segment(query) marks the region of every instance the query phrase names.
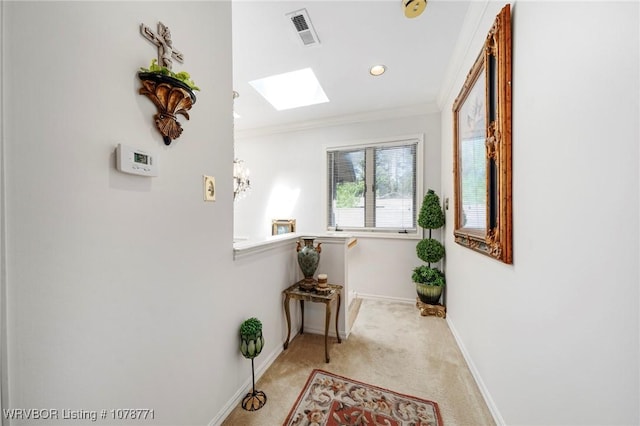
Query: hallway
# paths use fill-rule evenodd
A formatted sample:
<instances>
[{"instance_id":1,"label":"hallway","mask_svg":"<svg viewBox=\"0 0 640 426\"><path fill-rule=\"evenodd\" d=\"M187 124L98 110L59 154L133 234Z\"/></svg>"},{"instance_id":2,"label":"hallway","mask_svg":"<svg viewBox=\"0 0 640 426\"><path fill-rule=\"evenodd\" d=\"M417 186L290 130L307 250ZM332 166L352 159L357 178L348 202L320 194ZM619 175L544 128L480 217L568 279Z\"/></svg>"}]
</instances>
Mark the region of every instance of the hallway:
<instances>
[{"instance_id":1,"label":"hallway","mask_svg":"<svg viewBox=\"0 0 640 426\"><path fill-rule=\"evenodd\" d=\"M253 426L273 426L282 424L313 369L322 369L347 377L406 394L435 401L439 405L444 425L494 425L494 421L451 333L445 320L434 317L421 317L417 309L411 304L373 300L363 300L350 337L341 344L332 343L330 364L324 364L324 340L322 336L307 334L296 337L290 345L288 350L282 353L256 384L256 389L264 391L268 398L266 405L260 410L253 412L244 411L240 406L236 407L222 425Z\"/></svg>"}]
</instances>

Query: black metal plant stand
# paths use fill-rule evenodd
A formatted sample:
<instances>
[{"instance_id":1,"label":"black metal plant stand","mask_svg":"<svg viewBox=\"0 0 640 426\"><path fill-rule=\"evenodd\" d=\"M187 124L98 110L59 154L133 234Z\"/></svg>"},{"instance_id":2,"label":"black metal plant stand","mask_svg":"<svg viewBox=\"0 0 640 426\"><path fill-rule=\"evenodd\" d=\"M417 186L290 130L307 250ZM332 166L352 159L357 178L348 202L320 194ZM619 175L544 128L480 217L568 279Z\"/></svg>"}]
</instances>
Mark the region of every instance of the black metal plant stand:
<instances>
[{"instance_id":1,"label":"black metal plant stand","mask_svg":"<svg viewBox=\"0 0 640 426\"><path fill-rule=\"evenodd\" d=\"M244 409L250 411L255 411L261 408L266 404L267 398L266 394L262 391L256 391L255 386L254 361L251 357L252 373L252 392L248 393L243 399L241 404Z\"/></svg>"}]
</instances>

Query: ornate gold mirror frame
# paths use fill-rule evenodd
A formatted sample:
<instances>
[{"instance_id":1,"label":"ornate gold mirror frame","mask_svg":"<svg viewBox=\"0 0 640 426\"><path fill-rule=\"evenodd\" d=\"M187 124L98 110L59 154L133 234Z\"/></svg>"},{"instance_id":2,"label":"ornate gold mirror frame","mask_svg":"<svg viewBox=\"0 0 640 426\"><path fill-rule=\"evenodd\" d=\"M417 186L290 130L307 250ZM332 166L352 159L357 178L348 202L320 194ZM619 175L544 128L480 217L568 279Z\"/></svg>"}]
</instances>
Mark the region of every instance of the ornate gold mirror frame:
<instances>
[{"instance_id":1,"label":"ornate gold mirror frame","mask_svg":"<svg viewBox=\"0 0 640 426\"><path fill-rule=\"evenodd\" d=\"M454 236L457 243L507 263L512 264L512 203L511 110L511 37L510 5L508 3L500 12L487 36L483 49L472 67L460 92L453 105L454 120L454 167L455 221Z\"/></svg>"}]
</instances>

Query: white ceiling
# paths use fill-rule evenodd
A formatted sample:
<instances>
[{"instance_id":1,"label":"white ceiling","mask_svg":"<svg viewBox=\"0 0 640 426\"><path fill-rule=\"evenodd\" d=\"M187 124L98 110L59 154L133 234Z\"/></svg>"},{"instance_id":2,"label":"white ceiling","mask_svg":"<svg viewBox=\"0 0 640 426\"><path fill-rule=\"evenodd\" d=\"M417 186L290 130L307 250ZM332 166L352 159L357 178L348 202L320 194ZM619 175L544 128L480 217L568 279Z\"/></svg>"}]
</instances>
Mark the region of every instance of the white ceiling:
<instances>
[{"instance_id":1,"label":"white ceiling","mask_svg":"<svg viewBox=\"0 0 640 426\"><path fill-rule=\"evenodd\" d=\"M434 106L469 5L467 1L430 0L423 14L413 19L405 18L401 0L345 1L309 0L287 1L259 1L233 0L233 74L234 88L241 95L235 100L234 109L241 117L235 120L235 130L242 130L288 126L317 121L344 119L349 116L401 109L428 109ZM308 67L312 68L331 102L278 112L249 85L248 81ZM307 47L303 46L291 22L285 14L305 7L320 40L320 45ZM379 77L369 76L369 66L380 63L387 65L387 72Z\"/></svg>"}]
</instances>

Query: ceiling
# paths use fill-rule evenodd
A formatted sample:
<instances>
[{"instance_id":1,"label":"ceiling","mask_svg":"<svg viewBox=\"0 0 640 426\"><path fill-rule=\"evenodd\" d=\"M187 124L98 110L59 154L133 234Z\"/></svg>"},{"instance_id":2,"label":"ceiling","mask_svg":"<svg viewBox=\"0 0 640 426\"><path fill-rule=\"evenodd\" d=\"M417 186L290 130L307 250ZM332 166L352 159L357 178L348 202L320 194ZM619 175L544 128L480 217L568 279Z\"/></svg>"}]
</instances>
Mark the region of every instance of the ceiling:
<instances>
[{"instance_id":1,"label":"ceiling","mask_svg":"<svg viewBox=\"0 0 640 426\"><path fill-rule=\"evenodd\" d=\"M234 102L235 112L241 116L234 120L236 130L286 127L330 120L347 120L352 116L364 116L392 110L433 108L445 77L445 73L462 27L469 1L430 0L423 14L413 19L405 18L402 0L336 1L324 0L272 1L232 0L233 21L233 87L240 95ZM278 112L249 85L249 81L308 67L312 68L331 102ZM317 46L304 46L287 14L302 8L306 9L320 41ZM382 63L388 69L382 76L374 77L369 74L370 66Z\"/></svg>"}]
</instances>

